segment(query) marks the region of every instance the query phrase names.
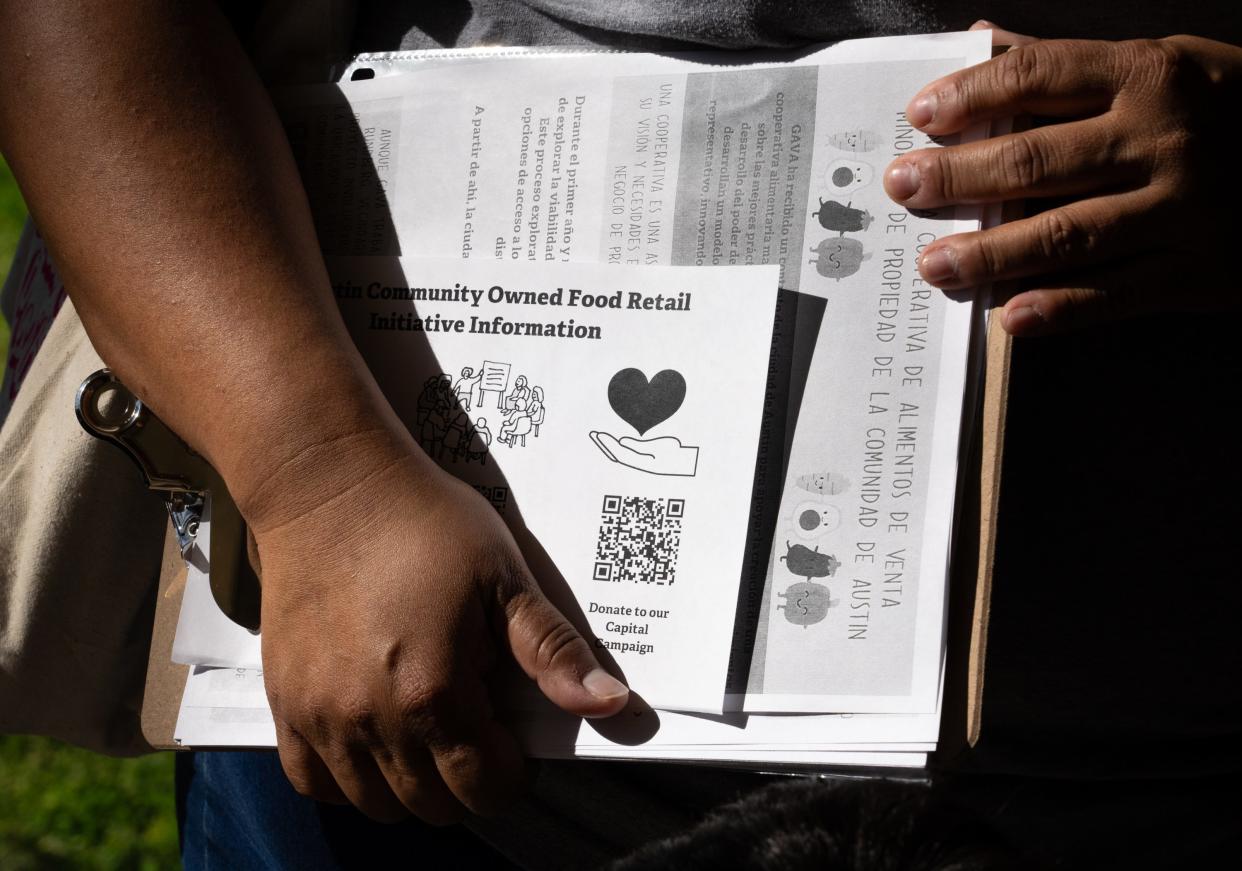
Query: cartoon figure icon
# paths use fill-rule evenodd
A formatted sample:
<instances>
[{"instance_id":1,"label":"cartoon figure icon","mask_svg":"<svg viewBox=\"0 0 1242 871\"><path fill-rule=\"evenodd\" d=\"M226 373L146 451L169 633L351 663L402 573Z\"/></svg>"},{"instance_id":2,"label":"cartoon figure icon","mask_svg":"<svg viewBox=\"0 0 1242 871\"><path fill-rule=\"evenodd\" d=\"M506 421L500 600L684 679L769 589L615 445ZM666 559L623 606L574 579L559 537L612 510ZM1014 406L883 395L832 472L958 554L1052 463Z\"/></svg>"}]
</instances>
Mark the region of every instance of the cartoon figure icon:
<instances>
[{"instance_id":1,"label":"cartoon figure icon","mask_svg":"<svg viewBox=\"0 0 1242 871\"><path fill-rule=\"evenodd\" d=\"M453 391L457 401L465 411L470 412L472 405L475 391L482 378L482 373L475 374L473 367L466 366L461 369L460 377L453 387Z\"/></svg>"},{"instance_id":2,"label":"cartoon figure icon","mask_svg":"<svg viewBox=\"0 0 1242 871\"><path fill-rule=\"evenodd\" d=\"M813 550L801 544L791 544L786 541L787 554L780 557L793 575L807 578L808 582L812 579L832 576L841 565L840 561L830 554L819 552L817 547Z\"/></svg>"},{"instance_id":3,"label":"cartoon figure icon","mask_svg":"<svg viewBox=\"0 0 1242 871\"><path fill-rule=\"evenodd\" d=\"M850 480L838 473L832 472L819 472L800 475L795 479L795 486L806 491L823 495L838 495L847 491L850 485Z\"/></svg>"},{"instance_id":4,"label":"cartoon figure icon","mask_svg":"<svg viewBox=\"0 0 1242 871\"><path fill-rule=\"evenodd\" d=\"M640 436L671 417L682 406L687 388L684 377L677 370L663 369L650 379L638 368L626 368L615 373L609 383L607 392L609 403L616 414L638 432ZM588 433L590 439L609 460L634 469L652 474L691 477L696 474L699 447L683 444L679 438L669 435L647 439L624 436L618 438L609 433L593 430Z\"/></svg>"},{"instance_id":5,"label":"cartoon figure icon","mask_svg":"<svg viewBox=\"0 0 1242 871\"><path fill-rule=\"evenodd\" d=\"M465 448L465 455L466 461L476 460L485 466L489 447L493 440L493 436L485 418L479 418L473 425L466 435Z\"/></svg>"},{"instance_id":6,"label":"cartoon figure icon","mask_svg":"<svg viewBox=\"0 0 1242 871\"><path fill-rule=\"evenodd\" d=\"M447 372L434 375L425 381L416 401L416 425L413 430L425 451L437 460L485 464L493 445L502 444L511 448L527 446L527 437L537 437L546 417L543 387L529 385L526 375L518 375L507 394L512 366L506 362L484 361L481 367L463 366L456 382ZM472 424L470 412L483 410L488 392L494 393L500 421L498 432L493 434L483 416Z\"/></svg>"},{"instance_id":7,"label":"cartoon figure icon","mask_svg":"<svg viewBox=\"0 0 1242 871\"><path fill-rule=\"evenodd\" d=\"M807 581L794 583L784 592L777 595L785 600L784 604L777 606L778 610L782 610L787 621L793 624L805 627L820 622L826 617L828 610L837 604L837 600L831 599L828 587L817 583Z\"/></svg>"},{"instance_id":8,"label":"cartoon figure icon","mask_svg":"<svg viewBox=\"0 0 1242 871\"><path fill-rule=\"evenodd\" d=\"M840 526L841 520L840 510L834 505L816 502L803 502L794 509L792 518L795 531L801 538L808 539L816 538L836 529Z\"/></svg>"},{"instance_id":9,"label":"cartoon figure icon","mask_svg":"<svg viewBox=\"0 0 1242 871\"><path fill-rule=\"evenodd\" d=\"M807 262L816 266L817 272L823 277L837 280L854 274L859 270L863 261L870 258L870 254L864 252L861 242L855 239L843 237L837 237L824 240L810 249L817 256Z\"/></svg>"},{"instance_id":10,"label":"cartoon figure icon","mask_svg":"<svg viewBox=\"0 0 1242 871\"><path fill-rule=\"evenodd\" d=\"M836 231L840 233L865 231L873 221L873 217L868 211L852 208L850 203L842 204L834 200L825 200L821 197L819 201L819 207L811 216L817 218L820 224L825 230Z\"/></svg>"},{"instance_id":11,"label":"cartoon figure icon","mask_svg":"<svg viewBox=\"0 0 1242 871\"><path fill-rule=\"evenodd\" d=\"M843 159L834 160L828 167L825 174L825 183L833 195L846 196L864 187L873 180L874 170L870 164L857 159Z\"/></svg>"},{"instance_id":12,"label":"cartoon figure icon","mask_svg":"<svg viewBox=\"0 0 1242 871\"><path fill-rule=\"evenodd\" d=\"M862 128L842 131L831 134L828 138L828 144L838 150L857 153L873 151L879 147L882 141L880 135L874 131Z\"/></svg>"}]
</instances>

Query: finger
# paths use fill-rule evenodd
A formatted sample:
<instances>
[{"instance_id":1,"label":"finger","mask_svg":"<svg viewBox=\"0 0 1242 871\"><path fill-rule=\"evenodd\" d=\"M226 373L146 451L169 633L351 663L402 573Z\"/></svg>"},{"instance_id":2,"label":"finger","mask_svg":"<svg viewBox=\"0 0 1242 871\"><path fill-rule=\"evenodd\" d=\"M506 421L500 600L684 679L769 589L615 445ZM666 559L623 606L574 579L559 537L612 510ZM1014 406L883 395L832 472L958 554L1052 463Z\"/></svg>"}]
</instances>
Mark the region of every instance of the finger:
<instances>
[{"instance_id":1,"label":"finger","mask_svg":"<svg viewBox=\"0 0 1242 871\"><path fill-rule=\"evenodd\" d=\"M919 270L924 280L944 290L952 290L983 286L999 281L1082 268L1135 251L1144 243L1145 217L1153 207L1152 194L1143 190L1103 196L1071 203L1022 220L985 230L953 235L934 242L925 249L919 261Z\"/></svg>"},{"instance_id":2,"label":"finger","mask_svg":"<svg viewBox=\"0 0 1242 871\"><path fill-rule=\"evenodd\" d=\"M418 815L433 822L424 812L446 822L463 812L463 807L480 815L492 814L512 802L522 784L523 760L515 740L495 721L484 681L459 678L430 685L425 680L413 675L407 686L395 686L392 695L396 705L395 716L388 719L396 728L390 728L376 754L380 765L397 795ZM440 668L437 673L462 675L462 669Z\"/></svg>"},{"instance_id":3,"label":"finger","mask_svg":"<svg viewBox=\"0 0 1242 871\"><path fill-rule=\"evenodd\" d=\"M574 626L543 594L524 563L513 567L510 582L500 585L501 595L500 605L507 628L509 642L516 661L529 677L535 680L546 697L562 709L583 717L605 717L618 713L628 700L628 688L602 668L585 640Z\"/></svg>"},{"instance_id":4,"label":"finger","mask_svg":"<svg viewBox=\"0 0 1242 871\"><path fill-rule=\"evenodd\" d=\"M1026 292L1011 300L1001 312L1002 325L1007 332L1018 337L1046 335L1069 331L1074 328L1081 328L1107 320L1116 308L1117 295L1094 287L1071 287L1073 288L1042 289Z\"/></svg>"},{"instance_id":5,"label":"finger","mask_svg":"<svg viewBox=\"0 0 1242 871\"><path fill-rule=\"evenodd\" d=\"M463 734L456 739L432 742L431 751L436 771L451 792L472 812L481 816L490 816L508 806L515 800L523 785L524 761L518 744L509 732L493 719L475 725L474 734Z\"/></svg>"},{"instance_id":6,"label":"finger","mask_svg":"<svg viewBox=\"0 0 1242 871\"><path fill-rule=\"evenodd\" d=\"M294 790L304 796L321 802L344 805L349 803L321 758L303 737L283 721L276 720L278 754L283 769Z\"/></svg>"},{"instance_id":7,"label":"finger","mask_svg":"<svg viewBox=\"0 0 1242 871\"><path fill-rule=\"evenodd\" d=\"M442 826L461 821L467 814L467 809L446 784L427 750L420 746L406 746L401 752L377 754L377 765L395 795L410 812L431 825Z\"/></svg>"},{"instance_id":8,"label":"finger","mask_svg":"<svg viewBox=\"0 0 1242 871\"><path fill-rule=\"evenodd\" d=\"M1039 38L1006 30L991 22L981 19L973 24L969 29L970 31L985 30L992 30L992 46L1006 46L1013 47L1030 44L1039 41Z\"/></svg>"},{"instance_id":9,"label":"finger","mask_svg":"<svg viewBox=\"0 0 1242 871\"><path fill-rule=\"evenodd\" d=\"M328 746L319 746L315 748L329 769L332 776L351 804L368 817L378 822L393 823L409 817L410 812L392 790L368 749L359 745L346 746L339 744Z\"/></svg>"},{"instance_id":10,"label":"finger","mask_svg":"<svg viewBox=\"0 0 1242 871\"><path fill-rule=\"evenodd\" d=\"M1194 300L1181 299L1172 290L1177 283L1168 281L1167 261L1157 261L1152 258L1142 258L1054 277L1039 287L1019 293L1007 302L1000 315L1005 330L1014 336L1032 336L1062 333L1103 323L1165 310L1194 310Z\"/></svg>"},{"instance_id":11,"label":"finger","mask_svg":"<svg viewBox=\"0 0 1242 871\"><path fill-rule=\"evenodd\" d=\"M1039 128L982 141L941 148L920 149L892 161L884 176L885 191L897 202L911 208L932 209L955 204L973 204L1037 197L1071 196L1118 185L1124 181L1139 178L1144 169L1142 157L1128 148L1126 138L1117 132L1116 126L1102 119L1091 119Z\"/></svg>"},{"instance_id":12,"label":"finger","mask_svg":"<svg viewBox=\"0 0 1242 871\"><path fill-rule=\"evenodd\" d=\"M913 98L907 108L907 118L912 125L932 135L944 135L958 132L976 122L1028 113L1049 116L1086 115L1106 109L1125 80L1121 64L1117 63L1114 43L1082 40L1035 41L1018 47L986 62L954 73L932 82Z\"/></svg>"},{"instance_id":13,"label":"finger","mask_svg":"<svg viewBox=\"0 0 1242 871\"><path fill-rule=\"evenodd\" d=\"M606 433L599 432L590 434L592 439L600 450L613 462L619 462L613 449L608 445L612 444L615 445L616 441L612 436Z\"/></svg>"},{"instance_id":14,"label":"finger","mask_svg":"<svg viewBox=\"0 0 1242 871\"><path fill-rule=\"evenodd\" d=\"M623 436L618 442L619 446L630 454L636 457L651 459L655 457L656 448L654 440L645 441Z\"/></svg>"}]
</instances>

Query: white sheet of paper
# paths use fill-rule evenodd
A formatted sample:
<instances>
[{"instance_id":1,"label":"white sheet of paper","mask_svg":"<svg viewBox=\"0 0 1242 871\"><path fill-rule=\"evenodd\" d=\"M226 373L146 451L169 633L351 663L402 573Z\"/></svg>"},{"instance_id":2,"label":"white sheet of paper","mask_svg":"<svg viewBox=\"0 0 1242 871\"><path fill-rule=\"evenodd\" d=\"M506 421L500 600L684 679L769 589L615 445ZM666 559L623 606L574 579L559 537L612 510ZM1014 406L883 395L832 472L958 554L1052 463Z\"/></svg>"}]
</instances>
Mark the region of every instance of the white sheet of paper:
<instances>
[{"instance_id":1,"label":"white sheet of paper","mask_svg":"<svg viewBox=\"0 0 1242 871\"><path fill-rule=\"evenodd\" d=\"M209 493L199 526L191 560L187 564L187 577L173 643L172 661L180 664L221 667L262 668L260 636L235 623L226 616L216 603L210 587L208 555L210 551L211 506Z\"/></svg>"},{"instance_id":2,"label":"white sheet of paper","mask_svg":"<svg viewBox=\"0 0 1242 871\"><path fill-rule=\"evenodd\" d=\"M276 747L276 735L262 680L262 672L257 669L222 669L194 667L188 676L174 732L175 743L191 747Z\"/></svg>"},{"instance_id":3,"label":"white sheet of paper","mask_svg":"<svg viewBox=\"0 0 1242 871\"><path fill-rule=\"evenodd\" d=\"M824 767L871 767L921 769L927 765L927 754L908 752L859 752L782 749L763 750L746 747L712 748L707 747L651 751L637 750L626 752L618 750L594 750L554 758L643 759L692 762L743 763Z\"/></svg>"},{"instance_id":4,"label":"white sheet of paper","mask_svg":"<svg viewBox=\"0 0 1242 871\"><path fill-rule=\"evenodd\" d=\"M588 631L602 658L613 657L632 688L654 707L721 712L770 346L776 295L776 267L730 267L704 270L383 258L349 258L330 262L342 313L385 393L423 447L448 470L475 485L504 515L550 595ZM259 640L218 612L204 577L193 577L179 624L176 660L208 665L260 667ZM456 301L393 299L409 288L445 288ZM575 337L506 334L531 324ZM409 329L416 318L432 332Z\"/></svg>"},{"instance_id":5,"label":"white sheet of paper","mask_svg":"<svg viewBox=\"0 0 1242 871\"><path fill-rule=\"evenodd\" d=\"M575 614L600 656L614 658L633 690L655 707L720 712L722 706L770 352L777 288L775 267L679 268L393 258L329 258L329 266L344 320L392 406L431 457L488 497L509 524L546 591L567 613Z\"/></svg>"},{"instance_id":6,"label":"white sheet of paper","mask_svg":"<svg viewBox=\"0 0 1242 871\"><path fill-rule=\"evenodd\" d=\"M941 726L937 714L748 714L701 715L678 712L638 710L636 705L614 720L595 721L577 720L544 704L537 713L515 717L513 721L526 746L537 752L560 750L570 744L582 750L600 747L644 747L649 749L694 746L770 746L802 748L862 744L910 744L934 746Z\"/></svg>"},{"instance_id":7,"label":"white sheet of paper","mask_svg":"<svg viewBox=\"0 0 1242 871\"><path fill-rule=\"evenodd\" d=\"M871 282L880 269L879 220L891 208L878 177L895 152L934 143L900 122L906 100L928 80L990 55L988 32L848 41L804 56L793 63L740 63L737 55L706 53L673 57L625 53L577 55L475 51L396 56L379 62L380 71L405 73L284 92L278 101L303 169L322 244L327 254L432 256L687 265L779 263L784 287L825 297ZM836 200L845 213L819 216L821 199ZM962 215L959 229L978 224L974 212ZM854 228L870 218L870 231Z\"/></svg>"},{"instance_id":8,"label":"white sheet of paper","mask_svg":"<svg viewBox=\"0 0 1242 871\"><path fill-rule=\"evenodd\" d=\"M933 237L963 230L960 220L943 229L896 213L884 218L885 257L870 293L839 296L830 302L816 337L795 430L744 705L729 704L753 712L940 712L943 672L944 614L964 409L977 395L968 395L967 364L982 365L984 344L970 344L972 318L986 326L986 308L974 309L972 297L949 297L919 279L915 257ZM1001 223L999 206L984 210L983 227ZM823 578L823 552L840 565ZM1003 122L994 133L1008 132L1011 124Z\"/></svg>"},{"instance_id":9,"label":"white sheet of paper","mask_svg":"<svg viewBox=\"0 0 1242 871\"><path fill-rule=\"evenodd\" d=\"M930 742L849 742L803 744L794 742L620 746L616 745L556 743L547 724L518 726L524 750L541 758L622 758L838 766L923 767L926 763L926 751L932 749ZM263 688L262 672L254 669L218 669L197 667L190 671L175 732L175 741L189 747L236 747L267 748L276 747L275 729ZM757 720L809 719L823 722L830 719L822 716L786 717L775 715L751 718ZM893 716L893 721L907 718Z\"/></svg>"}]
</instances>

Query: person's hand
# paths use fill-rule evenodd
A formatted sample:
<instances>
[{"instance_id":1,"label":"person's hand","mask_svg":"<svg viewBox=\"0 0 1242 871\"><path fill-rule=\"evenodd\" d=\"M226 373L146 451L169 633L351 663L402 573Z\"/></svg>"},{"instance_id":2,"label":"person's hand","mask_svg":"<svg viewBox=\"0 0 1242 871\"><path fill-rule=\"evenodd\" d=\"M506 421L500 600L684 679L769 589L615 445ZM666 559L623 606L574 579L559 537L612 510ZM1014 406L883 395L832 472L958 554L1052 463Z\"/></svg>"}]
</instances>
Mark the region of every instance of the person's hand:
<instances>
[{"instance_id":1,"label":"person's hand","mask_svg":"<svg viewBox=\"0 0 1242 871\"><path fill-rule=\"evenodd\" d=\"M469 811L488 814L506 803L522 783L522 760L517 743L492 710L487 681L497 664L510 653L550 700L567 711L590 718L616 714L626 703L628 689L601 668L585 640L540 591L511 535L493 508L476 491L436 468L408 437L366 433L318 448L282 468L248 505L262 573L262 622L264 675L284 770L298 792L324 801L351 802L375 820L395 820L411 812L436 825L452 821Z\"/></svg>"},{"instance_id":2,"label":"person's hand","mask_svg":"<svg viewBox=\"0 0 1242 871\"><path fill-rule=\"evenodd\" d=\"M1050 332L1129 315L1158 311L1226 309L1238 305L1231 254L1242 175L1233 171L1231 128L1242 100L1242 48L1189 36L1137 41L1046 41L1000 32L998 40L1016 46L1002 56L930 83L908 104L907 117L914 126L933 136L953 135L980 121L1025 114L1058 119L1056 123L980 142L915 151L895 159L884 174L885 189L898 204L920 209L1021 199L1046 199L1047 211L993 229L945 237L924 249L918 266L924 279L946 291L1017 279L1025 289L1009 300L1001 317L1008 332L1021 335Z\"/></svg>"},{"instance_id":3,"label":"person's hand","mask_svg":"<svg viewBox=\"0 0 1242 871\"><path fill-rule=\"evenodd\" d=\"M589 435L594 444L612 461L635 469L653 474L673 476L694 476L697 470L698 446L683 446L677 437L667 436L644 440L624 436L619 439L608 433L592 431Z\"/></svg>"}]
</instances>

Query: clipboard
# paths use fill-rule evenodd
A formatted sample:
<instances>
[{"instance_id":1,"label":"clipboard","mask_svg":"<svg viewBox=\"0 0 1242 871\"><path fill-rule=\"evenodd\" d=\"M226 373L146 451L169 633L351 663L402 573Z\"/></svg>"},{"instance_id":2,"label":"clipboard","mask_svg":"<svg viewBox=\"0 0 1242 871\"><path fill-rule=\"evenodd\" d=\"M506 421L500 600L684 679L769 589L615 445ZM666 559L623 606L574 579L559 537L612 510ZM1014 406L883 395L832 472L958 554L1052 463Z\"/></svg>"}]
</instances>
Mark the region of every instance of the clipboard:
<instances>
[{"instance_id":1,"label":"clipboard","mask_svg":"<svg viewBox=\"0 0 1242 871\"><path fill-rule=\"evenodd\" d=\"M967 412L977 417L963 450L947 610L945 687L938 747L928 767L942 766L978 741L981 732L988 621L996 542L1002 458L1012 340L1000 325L999 308L992 308L986 324L980 365L976 373L976 400ZM142 711L142 733L151 746L161 750L188 750L173 737L190 667L172 662L170 654L188 573L176 532L170 524L166 537Z\"/></svg>"},{"instance_id":2,"label":"clipboard","mask_svg":"<svg viewBox=\"0 0 1242 871\"><path fill-rule=\"evenodd\" d=\"M970 440L959 453L959 481L946 606L943 694L937 749L929 755L928 769L942 767L977 743L981 734L988 629L996 545L1012 343L1012 337L1003 329L999 315L1003 302L1017 290L1009 283L995 285L988 293L987 317L973 327L984 331L982 342L972 335L972 348L982 348L973 383L975 403L967 405L963 413L975 415L974 426L966 429ZM175 740L175 730L190 667L172 662L171 652L188 573L174 529L170 527L166 537L141 718L142 735L152 747L162 750L190 750ZM1020 200L1001 205L1001 224L1021 218L1025 207ZM1028 117L1013 118L1008 132L1019 132L1028 126ZM993 45L993 57L1003 54L1010 46ZM482 390L488 382L486 371L481 379Z\"/></svg>"}]
</instances>

